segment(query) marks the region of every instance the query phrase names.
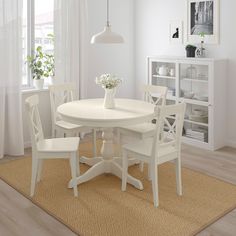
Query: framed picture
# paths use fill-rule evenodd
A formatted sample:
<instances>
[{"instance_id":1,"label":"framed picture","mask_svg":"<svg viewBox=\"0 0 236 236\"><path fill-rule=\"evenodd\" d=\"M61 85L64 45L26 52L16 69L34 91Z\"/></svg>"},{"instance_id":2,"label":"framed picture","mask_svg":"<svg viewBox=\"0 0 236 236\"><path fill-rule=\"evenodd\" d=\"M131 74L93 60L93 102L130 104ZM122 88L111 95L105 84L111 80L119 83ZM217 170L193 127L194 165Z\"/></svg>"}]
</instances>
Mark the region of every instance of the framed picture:
<instances>
[{"instance_id":1,"label":"framed picture","mask_svg":"<svg viewBox=\"0 0 236 236\"><path fill-rule=\"evenodd\" d=\"M183 22L181 21L171 21L169 27L169 38L170 44L182 44L183 42Z\"/></svg>"},{"instance_id":2,"label":"framed picture","mask_svg":"<svg viewBox=\"0 0 236 236\"><path fill-rule=\"evenodd\" d=\"M187 42L190 43L200 43L201 39L200 38L200 34L204 34L204 42L207 43L211 44L215 44L219 43L219 0L187 0Z\"/></svg>"}]
</instances>

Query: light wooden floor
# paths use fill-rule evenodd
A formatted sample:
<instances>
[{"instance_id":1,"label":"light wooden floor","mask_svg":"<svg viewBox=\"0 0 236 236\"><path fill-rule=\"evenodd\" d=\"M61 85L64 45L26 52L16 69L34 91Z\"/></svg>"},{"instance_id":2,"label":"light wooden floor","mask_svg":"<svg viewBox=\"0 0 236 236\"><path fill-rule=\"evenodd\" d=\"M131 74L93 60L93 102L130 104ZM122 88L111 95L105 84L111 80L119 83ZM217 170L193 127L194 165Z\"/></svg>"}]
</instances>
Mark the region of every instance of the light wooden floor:
<instances>
[{"instance_id":1,"label":"light wooden floor","mask_svg":"<svg viewBox=\"0 0 236 236\"><path fill-rule=\"evenodd\" d=\"M0 235L7 236L21 236L25 235L42 236L74 236L76 235L59 222L32 203L2 181L0 181ZM211 152L183 145L182 158L183 165L190 168L218 178L234 184L236 184L236 149L228 148L224 148L216 152ZM236 210L234 210L213 224L197 235L198 236L236 236ZM13 158L9 157L4 160L1 160L0 163L7 161Z\"/></svg>"}]
</instances>

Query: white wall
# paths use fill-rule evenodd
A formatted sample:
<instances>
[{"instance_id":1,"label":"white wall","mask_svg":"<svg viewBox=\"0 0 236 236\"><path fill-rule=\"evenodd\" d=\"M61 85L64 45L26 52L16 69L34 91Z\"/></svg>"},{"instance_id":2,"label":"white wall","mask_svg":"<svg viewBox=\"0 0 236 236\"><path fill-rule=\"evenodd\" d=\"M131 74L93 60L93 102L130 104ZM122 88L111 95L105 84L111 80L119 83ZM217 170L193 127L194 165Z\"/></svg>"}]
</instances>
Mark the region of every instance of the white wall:
<instances>
[{"instance_id":1,"label":"white wall","mask_svg":"<svg viewBox=\"0 0 236 236\"><path fill-rule=\"evenodd\" d=\"M186 7L186 0L180 0L176 1L170 0L135 0L135 37L136 41L135 48L135 66L136 88L136 97L140 97L140 85L146 82L147 75L146 66L146 57L150 55L178 55L180 56L185 55L184 45L178 46L169 45L169 24L170 20L181 20L185 21ZM236 99L236 45L235 47L236 39L236 29L234 25L236 21L236 13L235 15L236 4L236 0L220 0L220 44L216 45L206 46L207 50L207 57L228 58L229 62L228 67L227 96L227 139L226 141L228 145L236 147L236 109L235 105Z\"/></svg>"},{"instance_id":2,"label":"white wall","mask_svg":"<svg viewBox=\"0 0 236 236\"><path fill-rule=\"evenodd\" d=\"M110 0L110 20L113 31L122 35L125 40L125 44L109 45L95 44L89 46L89 68L88 89L87 93L89 98L102 97L104 96L104 92L102 88L95 84L95 77L105 73L110 73L115 74L122 78L123 78L123 83L117 91L117 96L122 97L134 97L135 93L135 85L133 73L134 71L134 57L133 50L134 46L133 39L133 23L134 17L133 13L134 7L134 0ZM90 34L90 39L94 34L102 31L106 22L106 0L88 0L89 36Z\"/></svg>"}]
</instances>

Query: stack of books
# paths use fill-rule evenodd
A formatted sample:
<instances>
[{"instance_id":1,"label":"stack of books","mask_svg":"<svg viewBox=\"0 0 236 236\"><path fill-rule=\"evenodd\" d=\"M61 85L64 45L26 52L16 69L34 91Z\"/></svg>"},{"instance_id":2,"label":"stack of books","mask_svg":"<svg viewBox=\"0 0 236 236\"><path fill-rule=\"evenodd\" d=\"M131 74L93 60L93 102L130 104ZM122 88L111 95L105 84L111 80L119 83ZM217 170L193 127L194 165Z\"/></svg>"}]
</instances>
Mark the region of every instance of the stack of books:
<instances>
[{"instance_id":1,"label":"stack of books","mask_svg":"<svg viewBox=\"0 0 236 236\"><path fill-rule=\"evenodd\" d=\"M200 129L187 129L186 132L186 137L192 138L203 142L207 142L208 140L208 134L207 130L202 129L198 128Z\"/></svg>"}]
</instances>

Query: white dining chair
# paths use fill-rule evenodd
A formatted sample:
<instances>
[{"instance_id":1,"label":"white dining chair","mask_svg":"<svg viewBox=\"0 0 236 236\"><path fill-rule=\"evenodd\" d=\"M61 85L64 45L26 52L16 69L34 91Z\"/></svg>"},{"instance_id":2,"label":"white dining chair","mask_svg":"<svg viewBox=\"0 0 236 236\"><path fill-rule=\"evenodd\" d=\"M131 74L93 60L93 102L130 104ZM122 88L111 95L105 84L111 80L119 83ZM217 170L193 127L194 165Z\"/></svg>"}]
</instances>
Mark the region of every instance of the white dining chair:
<instances>
[{"instance_id":1,"label":"white dining chair","mask_svg":"<svg viewBox=\"0 0 236 236\"><path fill-rule=\"evenodd\" d=\"M28 114L30 131L32 146L32 171L30 196L34 196L36 182L39 182L41 179L41 174L42 170L43 160L48 159L57 159L68 158L70 162L72 180L74 184L73 188L74 190L74 196L78 196L77 184L76 183L76 178L80 173L79 167L77 159L77 155L79 144L79 137L75 137L47 139L44 138L41 121L38 108L39 100L38 94L33 96L29 97L25 100L26 109Z\"/></svg>"},{"instance_id":2,"label":"white dining chair","mask_svg":"<svg viewBox=\"0 0 236 236\"><path fill-rule=\"evenodd\" d=\"M122 142L122 136L130 136L134 138L140 139L142 140L146 138L151 137L154 135L155 128L155 124L153 124L151 120L150 122L141 123L141 124L127 126L119 127L117 131L117 134L120 145ZM141 88L144 94L144 101L154 104L155 106L160 105L162 106L166 104L166 97L168 88L163 86L149 85L145 85ZM144 166L142 161L140 164L140 170L143 171Z\"/></svg>"},{"instance_id":3,"label":"white dining chair","mask_svg":"<svg viewBox=\"0 0 236 236\"><path fill-rule=\"evenodd\" d=\"M62 120L60 116L57 111L57 107L62 104L65 103L70 102L74 100L74 93L75 89L73 85L68 83L68 84L49 85L50 97L51 108L52 126L52 137L57 137L59 132L60 133L64 134L62 135L67 137L78 136L78 134L89 132L92 130L93 134L93 153L95 157L97 152L96 143L96 129L92 129L84 126L82 125L73 124Z\"/></svg>"},{"instance_id":4,"label":"white dining chair","mask_svg":"<svg viewBox=\"0 0 236 236\"><path fill-rule=\"evenodd\" d=\"M122 187L122 191L126 191L127 182L128 164L128 157L133 157L141 161L148 163L151 173L152 188L153 194L154 206L158 207L159 203L158 188L158 166L166 162L174 160L176 170L176 174L177 194L181 196L182 194L181 166L181 140L183 128L184 117L186 105L183 102L179 104L158 107L157 112L157 121L156 126L155 133L154 137L145 139L144 140L124 145L122 148L123 158ZM162 131L167 129L168 131L164 132Z\"/></svg>"}]
</instances>

